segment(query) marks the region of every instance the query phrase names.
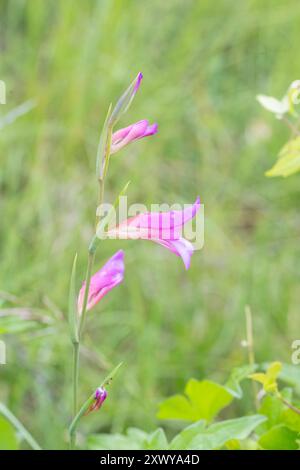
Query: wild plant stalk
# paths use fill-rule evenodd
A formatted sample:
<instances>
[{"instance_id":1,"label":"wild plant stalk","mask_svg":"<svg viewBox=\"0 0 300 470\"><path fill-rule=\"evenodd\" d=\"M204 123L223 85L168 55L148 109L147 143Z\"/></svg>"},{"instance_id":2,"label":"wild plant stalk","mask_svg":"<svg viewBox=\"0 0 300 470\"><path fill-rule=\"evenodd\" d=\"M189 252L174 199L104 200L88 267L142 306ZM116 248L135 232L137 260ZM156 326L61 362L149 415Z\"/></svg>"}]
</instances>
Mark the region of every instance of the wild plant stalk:
<instances>
[{"instance_id":1,"label":"wild plant stalk","mask_svg":"<svg viewBox=\"0 0 300 470\"><path fill-rule=\"evenodd\" d=\"M248 361L250 366L254 367L255 365L254 341L253 338L253 328L252 313L249 305L246 305L245 308L246 330L246 336L248 356ZM258 388L256 382L252 381L252 386L255 405L256 409L260 408L259 407L258 392Z\"/></svg>"},{"instance_id":2,"label":"wild plant stalk","mask_svg":"<svg viewBox=\"0 0 300 470\"><path fill-rule=\"evenodd\" d=\"M79 321L78 332L78 340L73 342L73 415L75 419L78 409L78 386L79 380L80 358L80 344L84 328L87 309L88 296L90 285L95 256L97 245L97 239L95 235L90 244L88 251L88 257L86 273L85 286L83 305ZM104 196L104 178L99 179L99 192L98 203L96 213L96 228L99 221L97 210L103 204ZM74 434L71 443L71 449L75 445L76 435ZM108 147L105 156L106 161L108 153L110 151L110 147Z\"/></svg>"},{"instance_id":3,"label":"wild plant stalk","mask_svg":"<svg viewBox=\"0 0 300 470\"><path fill-rule=\"evenodd\" d=\"M112 134L114 126L121 116L126 112L132 101L139 87L143 75L140 72L138 75L118 101L113 110L111 104L108 110L99 141L96 160L96 171L98 183L98 196L95 223L95 232L88 249L88 257L84 289L83 302L79 312L75 301L76 261L76 256L74 261L71 279L69 305L69 319L71 339L73 346L73 372L72 376L73 386L73 419L70 429L70 446L72 450L75 447L76 441L76 430L77 424L82 417L97 398L94 393L78 411L78 390L80 367L80 350L88 306L93 267L97 248L99 240L97 230L101 221L101 215L100 210L104 200L105 179L107 174L110 157L112 150ZM123 135L117 140L119 148L130 142L128 135L127 128L119 131ZM139 137L135 132L133 139L153 134L157 131L157 126L152 127L147 125ZM101 401L98 400L96 408L101 405ZM127 140L124 139L126 134Z\"/></svg>"},{"instance_id":4,"label":"wild plant stalk","mask_svg":"<svg viewBox=\"0 0 300 470\"><path fill-rule=\"evenodd\" d=\"M157 130L157 123L150 125L147 120L142 120L128 126L113 133L114 126L129 107L139 87L142 77L141 72L121 97L114 108L110 106L104 123L98 146L96 170L99 187L98 204L96 212L96 230L88 249L88 258L85 282L80 291L77 300L75 287L76 273L76 256L73 265L70 288L69 305L69 319L71 339L73 344L73 420L69 429L71 449L75 447L76 441L76 430L81 417L91 411L99 409L107 396L107 392L104 387L110 380L119 367L115 368L109 376L78 410L78 392L80 357L80 350L87 312L110 290L122 282L124 274L124 255L123 250L118 250L99 271L92 275L95 254L100 240L107 237L119 238L121 236L130 239L146 238L162 245L182 258L185 268L189 268L192 254L194 250L190 241L181 236L181 228L194 217L200 208L200 198L198 197L192 206L181 211L143 213L133 218L129 218L113 228L109 228L111 217L114 213L122 195L126 192L129 183L127 183L106 215L101 214L101 210L104 198L104 191L110 156L132 141L155 134Z\"/></svg>"}]
</instances>

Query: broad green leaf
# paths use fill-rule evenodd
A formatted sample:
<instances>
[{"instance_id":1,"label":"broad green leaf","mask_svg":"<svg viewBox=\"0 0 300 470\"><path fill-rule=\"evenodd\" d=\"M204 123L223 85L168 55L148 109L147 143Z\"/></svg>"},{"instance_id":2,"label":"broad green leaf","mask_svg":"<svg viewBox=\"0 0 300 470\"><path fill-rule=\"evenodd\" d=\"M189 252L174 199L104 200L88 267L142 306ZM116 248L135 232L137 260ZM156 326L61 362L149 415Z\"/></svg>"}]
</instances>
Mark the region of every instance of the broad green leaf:
<instances>
[{"instance_id":1,"label":"broad green leaf","mask_svg":"<svg viewBox=\"0 0 300 470\"><path fill-rule=\"evenodd\" d=\"M177 436L173 440L170 445L170 449L189 450L209 450L218 449L224 446L228 441L237 440L243 440L247 438L259 424L260 424L267 419L263 416L259 415L254 415L225 421L213 424L205 428L203 422L193 424L184 430Z\"/></svg>"},{"instance_id":2,"label":"broad green leaf","mask_svg":"<svg viewBox=\"0 0 300 470\"><path fill-rule=\"evenodd\" d=\"M266 172L266 176L272 177L277 176L281 176L286 177L300 171L300 135L294 139L290 140L280 151L278 160L272 168Z\"/></svg>"},{"instance_id":3,"label":"broad green leaf","mask_svg":"<svg viewBox=\"0 0 300 470\"><path fill-rule=\"evenodd\" d=\"M259 429L259 434L265 433L268 430L278 425L284 425L294 431L300 432L300 415L299 415L285 405L277 396L273 395L266 395L263 399L261 406L259 409L259 413L266 416L269 419L264 423L263 423ZM283 389L280 393L282 397L283 397L291 403L292 401L292 393L291 389Z\"/></svg>"},{"instance_id":4,"label":"broad green leaf","mask_svg":"<svg viewBox=\"0 0 300 470\"><path fill-rule=\"evenodd\" d=\"M167 399L159 405L158 419L176 419L190 421L198 421L203 419L210 422L219 412L222 409L230 404L233 399L233 395L223 386L211 381L206 380L202 381L198 381L194 379L190 379L186 386L184 391L185 395L176 395Z\"/></svg>"},{"instance_id":5,"label":"broad green leaf","mask_svg":"<svg viewBox=\"0 0 300 470\"><path fill-rule=\"evenodd\" d=\"M241 445L239 440L235 439L232 439L226 442L226 448L229 450L241 450Z\"/></svg>"},{"instance_id":6,"label":"broad green leaf","mask_svg":"<svg viewBox=\"0 0 300 470\"><path fill-rule=\"evenodd\" d=\"M281 417L282 423L286 425L288 428L297 432L300 433L300 415L296 413L292 410L288 408L287 408L282 412Z\"/></svg>"},{"instance_id":7,"label":"broad green leaf","mask_svg":"<svg viewBox=\"0 0 300 470\"><path fill-rule=\"evenodd\" d=\"M189 449L190 444L192 441L196 436L204 433L206 428L206 423L203 419L187 427L176 436L173 439L170 444L170 449L175 450L182 450Z\"/></svg>"},{"instance_id":8,"label":"broad green leaf","mask_svg":"<svg viewBox=\"0 0 300 470\"><path fill-rule=\"evenodd\" d=\"M159 406L159 409L157 415L158 419L173 419L190 421L194 421L201 418L196 417L194 408L186 397L182 395L175 395L163 401Z\"/></svg>"},{"instance_id":9,"label":"broad green leaf","mask_svg":"<svg viewBox=\"0 0 300 470\"><path fill-rule=\"evenodd\" d=\"M231 394L235 397L239 399L242 398L243 394L240 384L244 379L248 378L249 375L255 371L257 366L255 365L243 365L245 366L238 367L233 369L229 378L225 385L225 386Z\"/></svg>"},{"instance_id":10,"label":"broad green leaf","mask_svg":"<svg viewBox=\"0 0 300 470\"><path fill-rule=\"evenodd\" d=\"M92 435L88 438L87 445L89 450L163 450L168 449L168 442L164 432L160 427L152 433L148 434L141 430L134 428L128 428L126 435L116 434L102 434Z\"/></svg>"},{"instance_id":11,"label":"broad green leaf","mask_svg":"<svg viewBox=\"0 0 300 470\"><path fill-rule=\"evenodd\" d=\"M16 436L16 432L14 428L4 417L0 416L0 450L17 450L18 448L18 441Z\"/></svg>"},{"instance_id":12,"label":"broad green leaf","mask_svg":"<svg viewBox=\"0 0 300 470\"><path fill-rule=\"evenodd\" d=\"M145 449L165 450L169 447L167 439L163 429L159 428L151 434L148 435L146 439L146 445Z\"/></svg>"},{"instance_id":13,"label":"broad green leaf","mask_svg":"<svg viewBox=\"0 0 300 470\"><path fill-rule=\"evenodd\" d=\"M96 435L89 435L87 442L87 446L88 450L137 450L141 449L140 442L135 441L128 437L120 434L98 434Z\"/></svg>"},{"instance_id":14,"label":"broad green leaf","mask_svg":"<svg viewBox=\"0 0 300 470\"><path fill-rule=\"evenodd\" d=\"M262 403L258 411L262 415L267 416L268 420L262 424L261 431L265 432L267 430L278 424L281 420L281 416L284 408L284 406L280 400L276 396L272 395L266 395L263 399Z\"/></svg>"},{"instance_id":15,"label":"broad green leaf","mask_svg":"<svg viewBox=\"0 0 300 470\"><path fill-rule=\"evenodd\" d=\"M259 443L264 449L269 450L297 450L298 446L297 442L299 434L283 425L277 425L268 431L259 438Z\"/></svg>"},{"instance_id":16,"label":"broad green leaf","mask_svg":"<svg viewBox=\"0 0 300 470\"><path fill-rule=\"evenodd\" d=\"M281 371L279 376L280 380L293 387L294 391L300 395L300 367L296 365L288 364L283 364L282 371Z\"/></svg>"}]
</instances>

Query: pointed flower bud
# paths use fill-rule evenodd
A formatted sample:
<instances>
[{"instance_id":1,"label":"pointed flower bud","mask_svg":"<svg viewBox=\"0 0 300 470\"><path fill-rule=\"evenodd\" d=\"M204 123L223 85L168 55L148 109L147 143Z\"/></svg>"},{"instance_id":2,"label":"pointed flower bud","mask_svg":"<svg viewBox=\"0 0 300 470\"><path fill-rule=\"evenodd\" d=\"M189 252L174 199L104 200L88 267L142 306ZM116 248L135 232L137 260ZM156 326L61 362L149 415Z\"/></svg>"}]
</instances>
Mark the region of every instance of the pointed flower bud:
<instances>
[{"instance_id":1,"label":"pointed flower bud","mask_svg":"<svg viewBox=\"0 0 300 470\"><path fill-rule=\"evenodd\" d=\"M137 76L127 89L119 99L110 117L110 125L114 125L120 118L128 109L138 90L143 76L140 71Z\"/></svg>"},{"instance_id":2,"label":"pointed flower bud","mask_svg":"<svg viewBox=\"0 0 300 470\"><path fill-rule=\"evenodd\" d=\"M100 408L107 397L107 392L104 387L100 387L96 389L94 397L94 401L89 408L86 413L87 414L88 414L93 411L97 411Z\"/></svg>"}]
</instances>

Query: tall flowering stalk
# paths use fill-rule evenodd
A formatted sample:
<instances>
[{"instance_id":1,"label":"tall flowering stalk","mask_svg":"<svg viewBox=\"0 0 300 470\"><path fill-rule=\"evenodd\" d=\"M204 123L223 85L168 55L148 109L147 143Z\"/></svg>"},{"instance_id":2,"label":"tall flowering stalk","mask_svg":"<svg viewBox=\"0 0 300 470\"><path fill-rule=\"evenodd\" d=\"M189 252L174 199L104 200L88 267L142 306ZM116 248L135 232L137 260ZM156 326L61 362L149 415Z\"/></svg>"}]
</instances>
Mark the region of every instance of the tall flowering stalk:
<instances>
[{"instance_id":1,"label":"tall flowering stalk","mask_svg":"<svg viewBox=\"0 0 300 470\"><path fill-rule=\"evenodd\" d=\"M112 289L122 282L124 275L124 254L121 250L111 257L107 262L96 274L92 275L95 255L99 241L95 232L88 248L88 257L85 280L76 299L76 268L77 256L75 257L71 276L69 303L69 317L70 335L73 346L73 413L74 417L70 429L70 444L72 449L76 443L76 427L81 417L88 411L99 409L107 395L105 388L106 382L98 388L78 411L78 391L80 346L84 329L86 313L94 306ZM102 205L104 198L104 187L109 163L110 155L116 152L133 141L157 133L157 125L149 125L148 121L144 120L113 133L114 127L122 116L128 109L141 84L142 75L140 72L118 101L114 108L110 105L101 133L98 147L96 163L96 171L99 188L97 208ZM96 214L95 227L99 222L99 218Z\"/></svg>"},{"instance_id":2,"label":"tall flowering stalk","mask_svg":"<svg viewBox=\"0 0 300 470\"><path fill-rule=\"evenodd\" d=\"M112 229L106 230L107 224L105 216L102 221L96 210L95 232L89 245L86 276L78 295L76 289L76 264L77 256L75 257L71 276L69 303L69 319L70 333L73 349L73 419L69 429L71 449L76 446L76 429L81 418L92 411L98 410L103 404L107 397L106 387L121 365L116 367L79 409L77 400L78 392L80 347L84 330L86 315L108 292L120 284L124 277L124 254L122 250L117 251L94 275L93 270L95 254L101 239L108 237L115 238L130 238L151 240L161 245L182 258L186 269L189 268L193 247L191 243L182 236L181 230L186 223L195 216L200 206L199 197L191 207L182 211L173 211L161 213L156 212L141 214L136 217L129 219ZM148 120L142 120L126 127L115 131L115 126L130 106L140 86L143 77L140 72L118 101L114 108L109 107L100 137L97 154L96 165L96 171L98 183L98 200L97 209L101 207L104 200L104 192L110 157L132 142L157 133L157 123L149 124Z\"/></svg>"}]
</instances>

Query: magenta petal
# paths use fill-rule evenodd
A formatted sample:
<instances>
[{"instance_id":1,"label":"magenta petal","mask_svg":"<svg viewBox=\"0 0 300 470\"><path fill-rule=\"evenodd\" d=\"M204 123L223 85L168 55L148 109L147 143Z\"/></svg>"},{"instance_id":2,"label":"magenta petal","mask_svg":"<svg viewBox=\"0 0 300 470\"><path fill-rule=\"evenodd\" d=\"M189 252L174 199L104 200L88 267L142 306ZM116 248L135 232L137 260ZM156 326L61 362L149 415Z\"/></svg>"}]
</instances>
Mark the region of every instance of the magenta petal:
<instances>
[{"instance_id":1,"label":"magenta petal","mask_svg":"<svg viewBox=\"0 0 300 470\"><path fill-rule=\"evenodd\" d=\"M158 125L159 124L155 123L151 125L148 125L146 130L143 136L144 137L153 135L157 133L158 131Z\"/></svg>"},{"instance_id":2,"label":"magenta petal","mask_svg":"<svg viewBox=\"0 0 300 470\"><path fill-rule=\"evenodd\" d=\"M120 249L113 257L109 259L105 265L96 273L92 276L90 284L87 306L87 310L89 310L95 305L112 289L123 281L125 268L124 265L124 252ZM78 309L79 313L81 313L83 305L85 290L85 281L80 290L78 298Z\"/></svg>"},{"instance_id":3,"label":"magenta petal","mask_svg":"<svg viewBox=\"0 0 300 470\"><path fill-rule=\"evenodd\" d=\"M164 246L169 250L182 258L184 264L186 269L188 270L190 266L191 257L194 251L193 245L187 240L183 238L180 238L176 240L152 240Z\"/></svg>"},{"instance_id":4,"label":"magenta petal","mask_svg":"<svg viewBox=\"0 0 300 470\"><path fill-rule=\"evenodd\" d=\"M133 228L137 229L141 229L141 238L152 238L175 239L180 237L182 227L190 220L195 217L196 214L200 207L200 198L198 197L193 205L181 211L176 210L167 212L150 212L138 215L120 224L123 231L127 226L131 232Z\"/></svg>"},{"instance_id":5,"label":"magenta petal","mask_svg":"<svg viewBox=\"0 0 300 470\"><path fill-rule=\"evenodd\" d=\"M123 222L118 226L111 230L107 233L108 237L124 239L146 239L151 240L164 246L171 251L182 258L186 268L189 269L191 256L193 252L193 246L189 241L182 237L182 229L185 224L195 216L200 207L200 198L198 197L193 205L181 211L157 212L151 212L138 215Z\"/></svg>"}]
</instances>

